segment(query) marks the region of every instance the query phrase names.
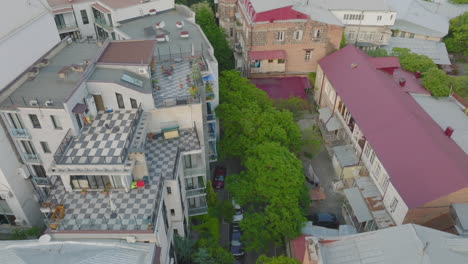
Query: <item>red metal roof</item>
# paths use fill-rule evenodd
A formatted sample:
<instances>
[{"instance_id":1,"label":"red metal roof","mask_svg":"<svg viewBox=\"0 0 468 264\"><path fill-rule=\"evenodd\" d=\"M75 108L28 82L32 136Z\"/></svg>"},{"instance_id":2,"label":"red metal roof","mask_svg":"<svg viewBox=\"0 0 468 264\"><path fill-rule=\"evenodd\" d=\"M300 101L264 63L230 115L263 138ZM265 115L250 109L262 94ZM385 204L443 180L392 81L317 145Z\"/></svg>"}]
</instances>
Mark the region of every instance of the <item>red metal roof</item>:
<instances>
[{"instance_id":1,"label":"red metal roof","mask_svg":"<svg viewBox=\"0 0 468 264\"><path fill-rule=\"evenodd\" d=\"M395 68L400 68L400 64L398 58L399 57L373 57L375 58L370 58L370 62L378 69Z\"/></svg>"},{"instance_id":2,"label":"red metal roof","mask_svg":"<svg viewBox=\"0 0 468 264\"><path fill-rule=\"evenodd\" d=\"M468 186L468 155L450 138L444 135L443 131L419 105L387 74L377 69L370 61L370 57L350 44L344 48L320 60L319 63L334 88L352 115L388 173L392 183L409 208L419 207L429 202ZM357 67L350 66L355 63Z\"/></svg>"},{"instance_id":3,"label":"red metal roof","mask_svg":"<svg viewBox=\"0 0 468 264\"><path fill-rule=\"evenodd\" d=\"M258 13L253 12L253 19L251 19L255 22L263 22L267 21L272 22L276 20L281 20L302 19L306 19L309 17L308 16L292 9L292 6L287 6L289 7L285 7Z\"/></svg>"},{"instance_id":4,"label":"red metal roof","mask_svg":"<svg viewBox=\"0 0 468 264\"><path fill-rule=\"evenodd\" d=\"M286 52L283 50L271 50L267 51L249 51L248 54L250 60L254 60L271 59L285 59L286 57Z\"/></svg>"},{"instance_id":5,"label":"red metal roof","mask_svg":"<svg viewBox=\"0 0 468 264\"><path fill-rule=\"evenodd\" d=\"M94 3L96 4L92 4L91 6L103 13L110 13L111 11L98 3Z\"/></svg>"}]
</instances>

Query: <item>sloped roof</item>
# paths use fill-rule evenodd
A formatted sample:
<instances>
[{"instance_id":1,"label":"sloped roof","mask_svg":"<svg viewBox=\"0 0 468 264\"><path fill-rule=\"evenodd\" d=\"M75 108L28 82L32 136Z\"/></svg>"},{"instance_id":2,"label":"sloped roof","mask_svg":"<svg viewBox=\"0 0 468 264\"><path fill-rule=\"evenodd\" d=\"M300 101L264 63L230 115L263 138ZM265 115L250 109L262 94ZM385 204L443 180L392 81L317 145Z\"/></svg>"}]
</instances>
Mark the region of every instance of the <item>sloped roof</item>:
<instances>
[{"instance_id":1,"label":"sloped roof","mask_svg":"<svg viewBox=\"0 0 468 264\"><path fill-rule=\"evenodd\" d=\"M462 15L464 12L468 12L468 4L456 4L456 5L448 2L448 0L428 1L421 0L417 0L418 2L428 10L434 13L448 18L449 19Z\"/></svg>"},{"instance_id":2,"label":"sloped roof","mask_svg":"<svg viewBox=\"0 0 468 264\"><path fill-rule=\"evenodd\" d=\"M392 183L409 208L417 207L468 186L468 157L458 145L444 134L442 129L431 118L389 75L376 69L369 61L370 57L352 45L348 45L342 49L318 61L321 67L337 93L343 101L388 173ZM350 67L354 63L358 67Z\"/></svg>"},{"instance_id":3,"label":"sloped roof","mask_svg":"<svg viewBox=\"0 0 468 264\"><path fill-rule=\"evenodd\" d=\"M384 48L390 52L393 48L397 47L402 48L407 48L411 50L411 52L418 54L425 55L432 59L435 64L444 65L449 65L451 64L445 43L436 41L420 39L412 38L391 37L388 43Z\"/></svg>"}]
</instances>

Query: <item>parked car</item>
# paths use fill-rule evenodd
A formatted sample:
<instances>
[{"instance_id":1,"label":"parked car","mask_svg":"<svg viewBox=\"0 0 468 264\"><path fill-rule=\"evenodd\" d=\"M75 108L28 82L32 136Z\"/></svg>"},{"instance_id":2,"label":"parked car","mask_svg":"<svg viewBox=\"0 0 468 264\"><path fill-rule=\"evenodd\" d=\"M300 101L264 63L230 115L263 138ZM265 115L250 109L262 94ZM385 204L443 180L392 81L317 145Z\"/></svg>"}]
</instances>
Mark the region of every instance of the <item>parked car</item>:
<instances>
[{"instance_id":1,"label":"parked car","mask_svg":"<svg viewBox=\"0 0 468 264\"><path fill-rule=\"evenodd\" d=\"M307 220L312 221L313 226L314 225L328 228L337 229L339 228L339 222L335 214L331 213L314 213L314 214L307 216Z\"/></svg>"},{"instance_id":2,"label":"parked car","mask_svg":"<svg viewBox=\"0 0 468 264\"><path fill-rule=\"evenodd\" d=\"M218 189L224 188L224 183L226 175L226 168L222 166L217 166L215 169L213 180L212 185L213 183L213 188Z\"/></svg>"},{"instance_id":3,"label":"parked car","mask_svg":"<svg viewBox=\"0 0 468 264\"><path fill-rule=\"evenodd\" d=\"M240 205L237 204L233 198L232 203L232 204L235 210L235 212L233 216L233 222L236 223L240 222L243 218L243 210Z\"/></svg>"},{"instance_id":4,"label":"parked car","mask_svg":"<svg viewBox=\"0 0 468 264\"><path fill-rule=\"evenodd\" d=\"M241 236L241 231L238 225L234 225L232 226L231 239L231 243L230 250L232 255L236 257L239 257L244 255L244 249L242 244L240 240Z\"/></svg>"}]
</instances>

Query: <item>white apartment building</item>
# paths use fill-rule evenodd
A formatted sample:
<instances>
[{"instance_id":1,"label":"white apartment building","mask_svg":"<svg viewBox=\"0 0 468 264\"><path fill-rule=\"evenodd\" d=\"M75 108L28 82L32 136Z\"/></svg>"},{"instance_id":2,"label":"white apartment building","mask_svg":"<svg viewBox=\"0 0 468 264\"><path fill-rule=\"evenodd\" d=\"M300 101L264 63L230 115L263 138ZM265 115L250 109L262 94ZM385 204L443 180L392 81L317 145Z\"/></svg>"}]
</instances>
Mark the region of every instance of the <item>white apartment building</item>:
<instances>
[{"instance_id":1,"label":"white apartment building","mask_svg":"<svg viewBox=\"0 0 468 264\"><path fill-rule=\"evenodd\" d=\"M121 21L138 18L143 16L159 14L175 8L174 0L123 0L119 1L107 0L47 0L51 11L54 15L55 22L61 38L71 37L73 40L77 40L90 38L97 39L104 39L109 38L113 40L118 40L123 39L114 30L119 27Z\"/></svg>"},{"instance_id":2,"label":"white apartment building","mask_svg":"<svg viewBox=\"0 0 468 264\"><path fill-rule=\"evenodd\" d=\"M213 49L201 30L194 22L194 13L184 6L177 6L176 10L132 20L122 24L119 33L129 40L75 43L67 37L31 65L28 69L1 92L0 113L13 146L19 154L25 177L31 177L38 192L37 199L45 219L46 233L57 239L75 239L82 238L103 239L126 238L156 243L160 250L159 263L170 263L174 257L173 234L188 235L188 216L207 213L205 193L209 163L216 160L217 123L214 110L218 103L218 66L213 54ZM156 38L160 31L172 37L161 41ZM16 174L8 177L23 177Z\"/></svg>"}]
</instances>

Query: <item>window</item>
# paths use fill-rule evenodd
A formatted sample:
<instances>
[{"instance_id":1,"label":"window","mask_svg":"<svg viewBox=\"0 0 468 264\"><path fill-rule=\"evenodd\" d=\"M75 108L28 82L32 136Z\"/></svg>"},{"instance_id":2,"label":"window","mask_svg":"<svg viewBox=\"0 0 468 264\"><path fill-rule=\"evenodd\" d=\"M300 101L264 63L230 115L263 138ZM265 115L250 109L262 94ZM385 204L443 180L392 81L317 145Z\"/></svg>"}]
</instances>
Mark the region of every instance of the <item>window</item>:
<instances>
[{"instance_id":1,"label":"window","mask_svg":"<svg viewBox=\"0 0 468 264\"><path fill-rule=\"evenodd\" d=\"M298 30L294 32L294 39L297 40L301 40L302 38L303 32L300 30Z\"/></svg>"},{"instance_id":2,"label":"window","mask_svg":"<svg viewBox=\"0 0 468 264\"><path fill-rule=\"evenodd\" d=\"M137 101L135 99L131 98L130 97L131 106L133 109L137 109L138 107Z\"/></svg>"},{"instance_id":3,"label":"window","mask_svg":"<svg viewBox=\"0 0 468 264\"><path fill-rule=\"evenodd\" d=\"M381 21L382 20L382 16L377 16L377 21Z\"/></svg>"},{"instance_id":4,"label":"window","mask_svg":"<svg viewBox=\"0 0 468 264\"><path fill-rule=\"evenodd\" d=\"M284 32L280 31L281 32L276 32L275 40L276 39L278 41L283 41L284 39Z\"/></svg>"},{"instance_id":5,"label":"window","mask_svg":"<svg viewBox=\"0 0 468 264\"><path fill-rule=\"evenodd\" d=\"M364 152L365 156L369 158L370 155L372 150L369 144L367 142Z\"/></svg>"},{"instance_id":6,"label":"window","mask_svg":"<svg viewBox=\"0 0 468 264\"><path fill-rule=\"evenodd\" d=\"M314 34L314 38L319 38L321 33L322 32L318 29L316 30L315 30Z\"/></svg>"},{"instance_id":7,"label":"window","mask_svg":"<svg viewBox=\"0 0 468 264\"><path fill-rule=\"evenodd\" d=\"M59 118L53 115L49 116L51 117L51 120L53 125L55 129L62 129L62 126L60 122Z\"/></svg>"},{"instance_id":8,"label":"window","mask_svg":"<svg viewBox=\"0 0 468 264\"><path fill-rule=\"evenodd\" d=\"M393 15L391 15L390 18L391 21L393 19Z\"/></svg>"},{"instance_id":9,"label":"window","mask_svg":"<svg viewBox=\"0 0 468 264\"><path fill-rule=\"evenodd\" d=\"M83 24L89 24L89 20L88 18L87 11L85 10L81 10L80 13L82 18Z\"/></svg>"},{"instance_id":10,"label":"window","mask_svg":"<svg viewBox=\"0 0 468 264\"><path fill-rule=\"evenodd\" d=\"M369 160L371 165L372 165L375 159L375 152L372 152Z\"/></svg>"},{"instance_id":11,"label":"window","mask_svg":"<svg viewBox=\"0 0 468 264\"><path fill-rule=\"evenodd\" d=\"M179 229L174 229L173 231L175 236L176 234L178 236L179 235L178 230Z\"/></svg>"},{"instance_id":12,"label":"window","mask_svg":"<svg viewBox=\"0 0 468 264\"><path fill-rule=\"evenodd\" d=\"M273 63L274 60L273 59L269 59L268 62L269 63Z\"/></svg>"},{"instance_id":13,"label":"window","mask_svg":"<svg viewBox=\"0 0 468 264\"><path fill-rule=\"evenodd\" d=\"M346 20L350 19L349 18L349 14L344 14L344 15L343 19Z\"/></svg>"},{"instance_id":14,"label":"window","mask_svg":"<svg viewBox=\"0 0 468 264\"><path fill-rule=\"evenodd\" d=\"M116 40L116 36L114 32L112 32L111 35L113 40Z\"/></svg>"},{"instance_id":15,"label":"window","mask_svg":"<svg viewBox=\"0 0 468 264\"><path fill-rule=\"evenodd\" d=\"M379 165L378 163L374 171L374 175L376 179L378 179L380 175L381 169L380 163Z\"/></svg>"},{"instance_id":16,"label":"window","mask_svg":"<svg viewBox=\"0 0 468 264\"><path fill-rule=\"evenodd\" d=\"M41 141L40 143L44 153L51 153L49 146L47 142Z\"/></svg>"},{"instance_id":17,"label":"window","mask_svg":"<svg viewBox=\"0 0 468 264\"><path fill-rule=\"evenodd\" d=\"M125 107L122 95L118 93L116 93L116 97L118 105L118 106L120 109L124 109Z\"/></svg>"},{"instance_id":18,"label":"window","mask_svg":"<svg viewBox=\"0 0 468 264\"><path fill-rule=\"evenodd\" d=\"M414 33L410 33L409 39L410 38L414 38L415 34Z\"/></svg>"},{"instance_id":19,"label":"window","mask_svg":"<svg viewBox=\"0 0 468 264\"><path fill-rule=\"evenodd\" d=\"M305 52L305 60L308 61L311 59L311 52L312 51L308 50L306 51Z\"/></svg>"},{"instance_id":20,"label":"window","mask_svg":"<svg viewBox=\"0 0 468 264\"><path fill-rule=\"evenodd\" d=\"M350 31L348 34L348 35L347 39L350 40L356 39L355 38L355 31Z\"/></svg>"},{"instance_id":21,"label":"window","mask_svg":"<svg viewBox=\"0 0 468 264\"><path fill-rule=\"evenodd\" d=\"M285 60L283 59L278 59L278 64L284 64L285 62Z\"/></svg>"},{"instance_id":22,"label":"window","mask_svg":"<svg viewBox=\"0 0 468 264\"><path fill-rule=\"evenodd\" d=\"M233 37L234 33L233 28L231 28L229 29L230 35L230 37Z\"/></svg>"},{"instance_id":23,"label":"window","mask_svg":"<svg viewBox=\"0 0 468 264\"><path fill-rule=\"evenodd\" d=\"M175 216L175 210L174 209L170 209L171 216Z\"/></svg>"},{"instance_id":24,"label":"window","mask_svg":"<svg viewBox=\"0 0 468 264\"><path fill-rule=\"evenodd\" d=\"M111 14L108 14L109 25L112 26L113 26L113 23Z\"/></svg>"},{"instance_id":25,"label":"window","mask_svg":"<svg viewBox=\"0 0 468 264\"><path fill-rule=\"evenodd\" d=\"M34 172L36 177L40 177L43 178L47 177L46 172L43 166L41 165L32 165Z\"/></svg>"},{"instance_id":26,"label":"window","mask_svg":"<svg viewBox=\"0 0 468 264\"><path fill-rule=\"evenodd\" d=\"M400 35L400 37L404 38L406 36L406 32L401 32Z\"/></svg>"},{"instance_id":27,"label":"window","mask_svg":"<svg viewBox=\"0 0 468 264\"><path fill-rule=\"evenodd\" d=\"M166 190L167 188L167 193L170 194L172 193L171 187L167 187Z\"/></svg>"},{"instance_id":28,"label":"window","mask_svg":"<svg viewBox=\"0 0 468 264\"><path fill-rule=\"evenodd\" d=\"M261 61L259 60L254 60L253 62L252 60L251 67L254 68L260 68L261 66Z\"/></svg>"},{"instance_id":29,"label":"window","mask_svg":"<svg viewBox=\"0 0 468 264\"><path fill-rule=\"evenodd\" d=\"M367 38L367 32L360 32L360 34L359 39L362 40L367 40L368 36Z\"/></svg>"},{"instance_id":30,"label":"window","mask_svg":"<svg viewBox=\"0 0 468 264\"><path fill-rule=\"evenodd\" d=\"M390 205L390 210L392 214L396 209L398 204L398 202L397 197L396 199L395 197Z\"/></svg>"},{"instance_id":31,"label":"window","mask_svg":"<svg viewBox=\"0 0 468 264\"><path fill-rule=\"evenodd\" d=\"M33 126L33 128L41 128L41 125L38 119L37 115L33 114L29 114L29 116Z\"/></svg>"},{"instance_id":32,"label":"window","mask_svg":"<svg viewBox=\"0 0 468 264\"><path fill-rule=\"evenodd\" d=\"M381 182L381 186L383 190L384 194L385 193L388 187L389 183L389 179L388 175L384 175L383 177L383 181Z\"/></svg>"},{"instance_id":33,"label":"window","mask_svg":"<svg viewBox=\"0 0 468 264\"><path fill-rule=\"evenodd\" d=\"M375 39L376 32L375 34L375 32L371 32L369 36L369 40L372 41Z\"/></svg>"}]
</instances>

